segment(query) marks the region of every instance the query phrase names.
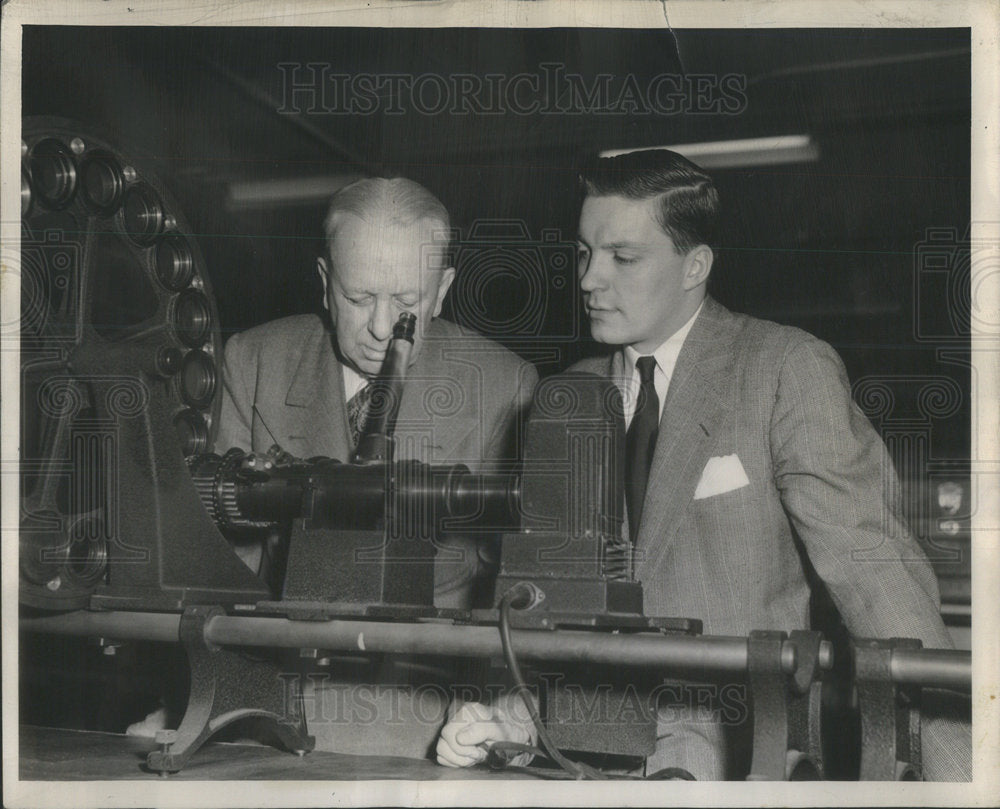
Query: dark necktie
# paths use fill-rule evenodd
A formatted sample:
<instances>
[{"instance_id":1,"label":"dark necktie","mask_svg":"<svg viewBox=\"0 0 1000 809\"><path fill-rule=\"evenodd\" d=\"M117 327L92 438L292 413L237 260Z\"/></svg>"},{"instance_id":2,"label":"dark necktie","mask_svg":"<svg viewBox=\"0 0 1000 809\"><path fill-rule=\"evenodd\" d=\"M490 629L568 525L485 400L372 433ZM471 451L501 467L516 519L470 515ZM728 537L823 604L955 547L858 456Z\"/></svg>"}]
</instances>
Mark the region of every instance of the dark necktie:
<instances>
[{"instance_id":1,"label":"dark necktie","mask_svg":"<svg viewBox=\"0 0 1000 809\"><path fill-rule=\"evenodd\" d=\"M625 491L630 537L633 543L637 541L651 463L658 433L659 403L654 384L655 358L651 356L642 356L636 362L641 382L635 412L626 435Z\"/></svg>"},{"instance_id":2,"label":"dark necktie","mask_svg":"<svg viewBox=\"0 0 1000 809\"><path fill-rule=\"evenodd\" d=\"M364 427L372 392L372 383L367 383L347 402L347 412L352 448L356 448Z\"/></svg>"}]
</instances>

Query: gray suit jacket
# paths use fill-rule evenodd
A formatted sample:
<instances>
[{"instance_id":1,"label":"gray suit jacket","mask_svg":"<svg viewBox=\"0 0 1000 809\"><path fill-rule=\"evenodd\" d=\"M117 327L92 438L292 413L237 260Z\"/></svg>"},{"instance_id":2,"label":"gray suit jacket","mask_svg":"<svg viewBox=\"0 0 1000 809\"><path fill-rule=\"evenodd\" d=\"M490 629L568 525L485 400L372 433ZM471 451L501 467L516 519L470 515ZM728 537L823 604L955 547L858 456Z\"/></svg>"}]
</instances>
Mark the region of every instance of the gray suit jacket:
<instances>
[{"instance_id":1,"label":"gray suit jacket","mask_svg":"<svg viewBox=\"0 0 1000 809\"><path fill-rule=\"evenodd\" d=\"M521 414L528 404L538 375L533 365L496 343L440 318L428 325L420 354L408 371L396 426L396 459L438 464L464 463L475 472L491 470L504 461L516 459ZM275 442L296 457L307 458L320 455L346 461L351 451L342 370L327 328L316 315L300 315L274 321L230 337L225 350L222 409L215 447L220 454L232 447L264 452ZM466 587L479 559L469 543L450 549L461 551L462 561L452 551L447 558L455 560L445 565L441 554L436 567L436 590L439 596ZM463 606L448 598L439 605Z\"/></svg>"},{"instance_id":2,"label":"gray suit jacket","mask_svg":"<svg viewBox=\"0 0 1000 809\"><path fill-rule=\"evenodd\" d=\"M852 400L847 375L839 356L829 345L800 330L732 313L708 298L680 352L664 404L637 541L635 571L644 588L646 614L701 618L706 634L743 635L754 629L789 630L808 628L810 591L800 554L805 554L825 583L851 634L858 637L909 637L921 639L926 647L948 648L953 644L939 616L937 578L900 516L896 474L881 439ZM724 777L725 744L718 723L676 723L661 730L656 764L689 766L700 777ZM969 731L945 720L925 722L925 773L928 778L951 780L971 777ZM624 361L620 350L609 358L585 360L573 367L624 381Z\"/></svg>"}]
</instances>

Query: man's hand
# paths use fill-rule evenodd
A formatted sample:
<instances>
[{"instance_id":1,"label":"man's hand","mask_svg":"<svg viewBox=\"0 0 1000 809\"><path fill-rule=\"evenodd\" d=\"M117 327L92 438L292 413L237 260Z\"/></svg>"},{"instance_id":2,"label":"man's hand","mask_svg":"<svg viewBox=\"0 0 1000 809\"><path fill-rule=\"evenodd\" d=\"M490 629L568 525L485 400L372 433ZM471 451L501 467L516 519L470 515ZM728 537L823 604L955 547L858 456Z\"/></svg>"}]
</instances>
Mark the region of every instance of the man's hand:
<instances>
[{"instance_id":1,"label":"man's hand","mask_svg":"<svg viewBox=\"0 0 1000 809\"><path fill-rule=\"evenodd\" d=\"M511 741L526 744L535 744L535 729L526 708L516 697L510 695L493 706L475 702L459 703L453 702L449 709L450 718L442 730L436 748L438 764L451 767L469 767L486 760L489 745L498 741ZM513 757L509 763L514 766L523 766L529 763L533 756L529 753L522 753Z\"/></svg>"}]
</instances>

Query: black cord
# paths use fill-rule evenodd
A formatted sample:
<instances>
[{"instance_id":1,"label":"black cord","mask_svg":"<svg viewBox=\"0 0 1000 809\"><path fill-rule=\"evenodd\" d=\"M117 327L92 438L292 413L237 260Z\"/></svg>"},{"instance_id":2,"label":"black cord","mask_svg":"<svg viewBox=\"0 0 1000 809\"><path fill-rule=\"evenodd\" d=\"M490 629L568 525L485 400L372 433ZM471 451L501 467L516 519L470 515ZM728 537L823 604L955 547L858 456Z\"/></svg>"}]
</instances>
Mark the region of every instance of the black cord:
<instances>
[{"instance_id":1,"label":"black cord","mask_svg":"<svg viewBox=\"0 0 1000 809\"><path fill-rule=\"evenodd\" d=\"M542 747L510 741L499 741L489 744L487 762L492 769L505 769L512 755L528 753L549 759L576 780L608 780L612 777L585 763L572 761L564 756L552 741L533 702L527 694L528 690L513 649L510 628L510 611L516 602L520 602L522 608L535 601L537 595L528 584L519 583L506 592L502 598L500 606L499 627L504 659L519 692L523 694L522 701L528 710ZM678 767L667 767L645 777L625 775L614 776L614 780L697 780L688 770Z\"/></svg>"},{"instance_id":2,"label":"black cord","mask_svg":"<svg viewBox=\"0 0 1000 809\"><path fill-rule=\"evenodd\" d=\"M585 779L606 780L607 775L588 765L571 761L563 755L552 741L543 723L533 702L527 695L528 690L514 652L510 633L509 614L515 599L526 599L530 602L533 598L533 594L525 585L519 584L511 588L501 599L499 627L504 658L519 692L526 695L521 699L528 710L537 731L539 740L548 757L564 770L579 780Z\"/></svg>"}]
</instances>

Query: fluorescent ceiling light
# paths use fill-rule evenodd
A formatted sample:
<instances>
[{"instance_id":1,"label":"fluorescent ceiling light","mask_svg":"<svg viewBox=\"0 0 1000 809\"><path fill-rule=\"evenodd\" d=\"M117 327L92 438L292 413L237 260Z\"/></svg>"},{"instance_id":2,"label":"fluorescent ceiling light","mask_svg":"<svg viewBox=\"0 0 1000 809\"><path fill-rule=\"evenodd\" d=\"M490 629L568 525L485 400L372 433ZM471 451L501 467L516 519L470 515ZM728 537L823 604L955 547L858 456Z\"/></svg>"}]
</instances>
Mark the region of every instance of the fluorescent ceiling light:
<instances>
[{"instance_id":1,"label":"fluorescent ceiling light","mask_svg":"<svg viewBox=\"0 0 1000 809\"><path fill-rule=\"evenodd\" d=\"M819 148L809 135L787 135L780 136L683 144L629 149L606 150L600 153L600 157L611 157L637 151L644 151L664 148L678 153L706 169L751 167L816 161L819 157Z\"/></svg>"},{"instance_id":2,"label":"fluorescent ceiling light","mask_svg":"<svg viewBox=\"0 0 1000 809\"><path fill-rule=\"evenodd\" d=\"M328 200L332 193L361 176L356 174L338 174L293 178L280 178L249 182L236 182L229 186L227 198L227 207L231 209L261 207L285 204L306 204Z\"/></svg>"}]
</instances>

